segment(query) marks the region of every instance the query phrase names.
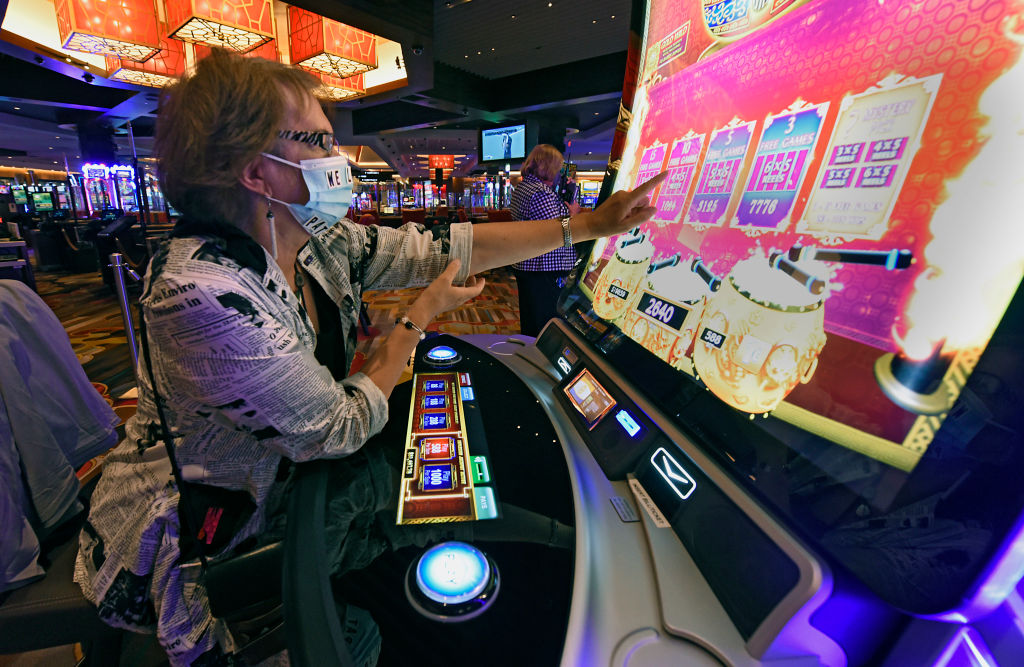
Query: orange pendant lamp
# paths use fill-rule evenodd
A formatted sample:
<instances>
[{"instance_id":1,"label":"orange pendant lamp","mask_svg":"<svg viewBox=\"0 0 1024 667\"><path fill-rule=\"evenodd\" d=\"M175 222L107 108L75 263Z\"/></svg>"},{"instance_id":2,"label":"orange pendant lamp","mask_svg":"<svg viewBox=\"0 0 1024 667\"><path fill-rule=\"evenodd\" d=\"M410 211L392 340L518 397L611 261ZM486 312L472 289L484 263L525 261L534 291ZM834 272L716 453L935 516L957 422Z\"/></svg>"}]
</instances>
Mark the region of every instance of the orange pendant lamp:
<instances>
[{"instance_id":1,"label":"orange pendant lamp","mask_svg":"<svg viewBox=\"0 0 1024 667\"><path fill-rule=\"evenodd\" d=\"M375 35L290 5L288 9L289 25L289 44L292 63L304 68L317 71L339 79L345 79L377 68L376 41Z\"/></svg>"},{"instance_id":2,"label":"orange pendant lamp","mask_svg":"<svg viewBox=\"0 0 1024 667\"><path fill-rule=\"evenodd\" d=\"M362 74L351 76L343 79L319 72L311 72L323 82L322 87L314 91L315 95L320 98L338 101L359 97L365 94L363 78Z\"/></svg>"},{"instance_id":3,"label":"orange pendant lamp","mask_svg":"<svg viewBox=\"0 0 1024 667\"><path fill-rule=\"evenodd\" d=\"M273 9L271 0L164 0L168 25L171 31L170 36L183 41L223 48L245 53L274 39Z\"/></svg>"},{"instance_id":4,"label":"orange pendant lamp","mask_svg":"<svg viewBox=\"0 0 1024 667\"><path fill-rule=\"evenodd\" d=\"M255 57L280 62L276 40L271 40L240 55L248 58ZM195 44L194 47L196 61L201 60L210 54L213 48L202 44Z\"/></svg>"},{"instance_id":5,"label":"orange pendant lamp","mask_svg":"<svg viewBox=\"0 0 1024 667\"><path fill-rule=\"evenodd\" d=\"M109 78L135 84L153 87L163 87L174 82L184 74L186 66L184 51L184 45L181 41L167 37L160 40L160 53L141 63L122 58L106 56L106 66Z\"/></svg>"},{"instance_id":6,"label":"orange pendant lamp","mask_svg":"<svg viewBox=\"0 0 1024 667\"><path fill-rule=\"evenodd\" d=\"M160 37L154 0L54 0L59 35L63 48L90 53L121 58L139 62L149 59L158 52Z\"/></svg>"}]
</instances>

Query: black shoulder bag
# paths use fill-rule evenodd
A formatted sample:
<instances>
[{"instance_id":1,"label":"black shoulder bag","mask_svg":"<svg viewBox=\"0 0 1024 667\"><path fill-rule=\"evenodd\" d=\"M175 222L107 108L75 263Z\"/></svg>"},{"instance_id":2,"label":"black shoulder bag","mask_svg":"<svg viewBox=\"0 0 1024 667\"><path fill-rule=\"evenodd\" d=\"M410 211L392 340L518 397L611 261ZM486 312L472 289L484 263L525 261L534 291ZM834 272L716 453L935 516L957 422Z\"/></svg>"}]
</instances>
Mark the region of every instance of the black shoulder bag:
<instances>
[{"instance_id":1,"label":"black shoulder bag","mask_svg":"<svg viewBox=\"0 0 1024 667\"><path fill-rule=\"evenodd\" d=\"M179 492L178 514L181 526L179 544L183 562L198 557L201 569L200 580L205 587L212 615L226 623L234 644L233 655L248 664L255 664L284 649L285 641L281 588L284 549L281 542L265 545L254 550L217 560L209 559L226 545L250 518L257 507L248 493L183 480L176 458L171 434L162 405L163 401L157 389L150 356L144 311L139 306L141 344L160 424L160 431Z\"/></svg>"}]
</instances>

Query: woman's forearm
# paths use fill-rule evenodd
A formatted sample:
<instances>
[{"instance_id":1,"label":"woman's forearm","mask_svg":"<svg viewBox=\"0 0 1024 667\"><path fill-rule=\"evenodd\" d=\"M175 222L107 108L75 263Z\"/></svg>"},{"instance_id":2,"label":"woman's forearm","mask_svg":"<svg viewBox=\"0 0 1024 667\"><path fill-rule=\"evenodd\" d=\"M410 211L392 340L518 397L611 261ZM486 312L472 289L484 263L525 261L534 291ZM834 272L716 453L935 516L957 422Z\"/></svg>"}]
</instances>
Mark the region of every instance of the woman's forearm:
<instances>
[{"instance_id":1,"label":"woman's forearm","mask_svg":"<svg viewBox=\"0 0 1024 667\"><path fill-rule=\"evenodd\" d=\"M473 242L471 274L476 274L489 269L506 265L538 256L563 246L564 240L561 219L500 222L478 224L473 226ZM591 239L581 221L582 214L571 217L569 222L573 243Z\"/></svg>"},{"instance_id":2,"label":"woman's forearm","mask_svg":"<svg viewBox=\"0 0 1024 667\"><path fill-rule=\"evenodd\" d=\"M541 255L564 245L563 231L560 219L534 221L499 222L474 225L471 275L490 269ZM662 172L633 190L615 192L594 211L575 214L569 220L572 242L587 241L623 232L648 220L656 210L649 203L649 194L666 179L667 172Z\"/></svg>"},{"instance_id":3,"label":"woman's forearm","mask_svg":"<svg viewBox=\"0 0 1024 667\"><path fill-rule=\"evenodd\" d=\"M408 362L420 339L418 333L403 326L396 326L383 343L366 361L360 370L372 380L387 398L391 393L408 366ZM405 315L414 323L424 329L433 320L433 314L415 302Z\"/></svg>"}]
</instances>

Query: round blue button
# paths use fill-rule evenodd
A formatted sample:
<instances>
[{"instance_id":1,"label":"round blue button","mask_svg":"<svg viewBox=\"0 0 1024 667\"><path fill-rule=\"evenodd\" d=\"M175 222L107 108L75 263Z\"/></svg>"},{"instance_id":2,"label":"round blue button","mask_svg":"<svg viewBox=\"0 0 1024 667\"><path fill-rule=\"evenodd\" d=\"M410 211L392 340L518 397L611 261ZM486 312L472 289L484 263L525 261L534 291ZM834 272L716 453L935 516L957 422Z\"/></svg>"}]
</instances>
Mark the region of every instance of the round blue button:
<instances>
[{"instance_id":1,"label":"round blue button","mask_svg":"<svg viewBox=\"0 0 1024 667\"><path fill-rule=\"evenodd\" d=\"M454 349L448 346L438 346L431 349L426 355L428 359L435 361L448 361L455 358L458 354Z\"/></svg>"},{"instance_id":2,"label":"round blue button","mask_svg":"<svg viewBox=\"0 0 1024 667\"><path fill-rule=\"evenodd\" d=\"M416 583L421 592L428 598L442 604L459 604L475 599L484 591L490 578L490 566L487 559L481 551L471 545L460 542L444 542L433 547L422 555L416 568Z\"/></svg>"}]
</instances>

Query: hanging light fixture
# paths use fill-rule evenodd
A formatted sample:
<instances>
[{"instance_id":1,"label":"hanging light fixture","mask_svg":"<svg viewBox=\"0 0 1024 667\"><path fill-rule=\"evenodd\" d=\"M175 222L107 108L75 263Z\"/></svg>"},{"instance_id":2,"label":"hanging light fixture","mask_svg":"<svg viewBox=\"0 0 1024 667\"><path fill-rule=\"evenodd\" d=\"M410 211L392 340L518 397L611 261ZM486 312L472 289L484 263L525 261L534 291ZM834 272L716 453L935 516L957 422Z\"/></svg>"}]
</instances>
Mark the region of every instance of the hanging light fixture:
<instances>
[{"instance_id":1,"label":"hanging light fixture","mask_svg":"<svg viewBox=\"0 0 1024 667\"><path fill-rule=\"evenodd\" d=\"M271 0L165 0L166 15L171 37L188 42L229 49L244 53L262 45L274 38L273 8Z\"/></svg>"},{"instance_id":2,"label":"hanging light fixture","mask_svg":"<svg viewBox=\"0 0 1024 667\"><path fill-rule=\"evenodd\" d=\"M54 5L62 48L131 60L139 62L147 60L159 51L159 33L154 0L55 0Z\"/></svg>"},{"instance_id":3,"label":"hanging light fixture","mask_svg":"<svg viewBox=\"0 0 1024 667\"><path fill-rule=\"evenodd\" d=\"M280 61L276 40L271 40L242 54L242 57L252 58L253 57L262 58L273 61ZM203 44L195 44L194 47L196 61L200 60L211 54L212 48Z\"/></svg>"},{"instance_id":4,"label":"hanging light fixture","mask_svg":"<svg viewBox=\"0 0 1024 667\"><path fill-rule=\"evenodd\" d=\"M142 63L135 62L127 59L107 56L106 61L106 67L109 78L135 84L153 87L163 87L174 82L184 74L185 68L184 45L181 41L170 38L164 38L159 41L161 49L157 55Z\"/></svg>"},{"instance_id":5,"label":"hanging light fixture","mask_svg":"<svg viewBox=\"0 0 1024 667\"><path fill-rule=\"evenodd\" d=\"M314 91L315 95L320 98L338 101L355 98L365 95L365 90L362 73L345 79L315 71L311 73L320 78L323 84L320 88Z\"/></svg>"},{"instance_id":6,"label":"hanging light fixture","mask_svg":"<svg viewBox=\"0 0 1024 667\"><path fill-rule=\"evenodd\" d=\"M375 35L291 5L288 9L289 25L289 43L292 63L302 67L342 79L377 68Z\"/></svg>"}]
</instances>

